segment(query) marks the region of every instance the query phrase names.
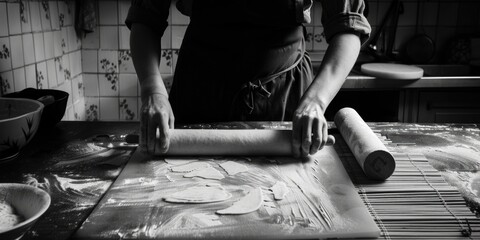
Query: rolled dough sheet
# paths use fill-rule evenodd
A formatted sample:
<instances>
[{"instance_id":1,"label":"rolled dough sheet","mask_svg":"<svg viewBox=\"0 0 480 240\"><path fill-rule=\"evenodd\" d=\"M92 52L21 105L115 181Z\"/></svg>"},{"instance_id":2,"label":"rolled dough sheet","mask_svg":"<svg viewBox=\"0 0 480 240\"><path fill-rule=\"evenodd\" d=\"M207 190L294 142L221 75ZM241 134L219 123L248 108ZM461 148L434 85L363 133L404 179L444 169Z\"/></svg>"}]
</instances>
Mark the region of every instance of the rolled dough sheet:
<instances>
[{"instance_id":1,"label":"rolled dough sheet","mask_svg":"<svg viewBox=\"0 0 480 240\"><path fill-rule=\"evenodd\" d=\"M164 201L174 203L207 203L224 201L232 197L232 194L227 191L221 187L196 186L192 187L186 189L182 191L176 192L164 198Z\"/></svg>"},{"instance_id":2,"label":"rolled dough sheet","mask_svg":"<svg viewBox=\"0 0 480 240\"><path fill-rule=\"evenodd\" d=\"M189 172L197 170L204 168L212 167L211 165L205 162L193 162L191 163L190 163L182 165L176 165L171 167L170 170L173 172Z\"/></svg>"},{"instance_id":3,"label":"rolled dough sheet","mask_svg":"<svg viewBox=\"0 0 480 240\"><path fill-rule=\"evenodd\" d=\"M234 203L233 204L232 206L225 209L219 210L215 212L218 214L225 215L229 214L230 215L236 215L249 213L258 210L262 204L263 203L263 199L261 190L258 186L258 188L253 189L245 196L238 201Z\"/></svg>"},{"instance_id":4,"label":"rolled dough sheet","mask_svg":"<svg viewBox=\"0 0 480 240\"><path fill-rule=\"evenodd\" d=\"M225 178L223 174L219 171L216 169L212 167L205 167L207 168L203 168L196 170L190 172L185 174L184 177L189 178L198 177L206 179L210 179L219 180Z\"/></svg>"},{"instance_id":5,"label":"rolled dough sheet","mask_svg":"<svg viewBox=\"0 0 480 240\"><path fill-rule=\"evenodd\" d=\"M164 155L173 156L203 156L208 155L233 156L247 156L270 155L282 156L291 155L291 130L249 129L172 129L170 132L170 146L168 152Z\"/></svg>"},{"instance_id":6,"label":"rolled dough sheet","mask_svg":"<svg viewBox=\"0 0 480 240\"><path fill-rule=\"evenodd\" d=\"M228 174L229 175L234 175L238 173L247 171L248 170L247 166L236 162L230 161L229 161L219 164Z\"/></svg>"}]
</instances>

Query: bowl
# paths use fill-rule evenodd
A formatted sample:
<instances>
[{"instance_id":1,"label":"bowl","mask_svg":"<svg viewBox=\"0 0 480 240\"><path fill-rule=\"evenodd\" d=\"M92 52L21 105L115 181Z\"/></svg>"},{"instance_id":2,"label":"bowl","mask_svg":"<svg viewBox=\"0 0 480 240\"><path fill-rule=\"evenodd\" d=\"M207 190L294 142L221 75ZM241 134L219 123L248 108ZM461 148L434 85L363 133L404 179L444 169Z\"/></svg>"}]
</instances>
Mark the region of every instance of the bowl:
<instances>
[{"instance_id":1,"label":"bowl","mask_svg":"<svg viewBox=\"0 0 480 240\"><path fill-rule=\"evenodd\" d=\"M0 229L0 239L5 240L20 239L46 211L49 208L51 201L50 195L43 190L26 184L10 183L0 183L0 201L2 200L13 206L16 214L20 215L24 219L20 223L9 228L4 229Z\"/></svg>"},{"instance_id":2,"label":"bowl","mask_svg":"<svg viewBox=\"0 0 480 240\"><path fill-rule=\"evenodd\" d=\"M44 106L41 102L33 100L20 98L0 98L0 163L4 163L14 159L23 147L28 144L37 132Z\"/></svg>"},{"instance_id":3,"label":"bowl","mask_svg":"<svg viewBox=\"0 0 480 240\"><path fill-rule=\"evenodd\" d=\"M60 90L48 89L41 89L27 88L21 91L8 94L3 96L9 98L25 98L39 101L44 104L44 108L40 124L40 129L50 128L54 126L59 122L60 122L64 115L66 110L67 102L69 95L68 93Z\"/></svg>"}]
</instances>

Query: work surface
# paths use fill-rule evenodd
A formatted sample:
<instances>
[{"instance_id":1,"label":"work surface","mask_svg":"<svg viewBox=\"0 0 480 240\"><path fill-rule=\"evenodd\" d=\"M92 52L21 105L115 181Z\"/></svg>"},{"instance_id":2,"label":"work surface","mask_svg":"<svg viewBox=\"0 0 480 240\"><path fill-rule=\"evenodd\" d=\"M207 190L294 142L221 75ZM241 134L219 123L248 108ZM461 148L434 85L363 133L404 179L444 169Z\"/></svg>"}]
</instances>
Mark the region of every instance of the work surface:
<instances>
[{"instance_id":1,"label":"work surface","mask_svg":"<svg viewBox=\"0 0 480 240\"><path fill-rule=\"evenodd\" d=\"M480 131L476 125L426 125L391 123L370 123L372 129L377 132L394 154L398 169L391 178L385 182L375 182L367 181L355 165L353 157L344 143L339 139L335 149L356 187L359 194L378 226L382 231L382 239L407 238L417 239L421 237L439 239L441 235L449 239L462 237L461 231L467 232L469 224L473 231L471 238L478 238L479 222L469 210L459 191L467 198L472 207L479 209L480 201L477 194L480 177L477 173L480 163ZM21 182L35 185L47 190L52 195L52 206L24 239L65 239L72 236L92 212L118 176L133 153L133 149L107 149L94 144L92 138L100 134L117 135L136 132L138 123L61 122L51 133L40 132L14 164L0 166L0 182ZM289 128L288 124L272 123L231 123L227 124L189 126L195 128ZM454 187L446 183L443 178L447 179Z\"/></svg>"}]
</instances>

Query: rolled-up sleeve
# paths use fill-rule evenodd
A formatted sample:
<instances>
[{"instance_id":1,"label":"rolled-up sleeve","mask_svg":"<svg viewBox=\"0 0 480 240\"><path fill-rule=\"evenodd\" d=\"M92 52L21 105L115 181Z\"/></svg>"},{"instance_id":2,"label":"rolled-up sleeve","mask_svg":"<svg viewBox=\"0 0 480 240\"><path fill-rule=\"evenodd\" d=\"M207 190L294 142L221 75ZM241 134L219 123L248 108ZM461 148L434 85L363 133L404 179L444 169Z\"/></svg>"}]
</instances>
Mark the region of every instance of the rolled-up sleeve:
<instances>
[{"instance_id":1,"label":"rolled-up sleeve","mask_svg":"<svg viewBox=\"0 0 480 240\"><path fill-rule=\"evenodd\" d=\"M322 22L327 42L329 42L333 36L339 33L349 32L356 34L360 37L362 44L366 42L370 35L371 31L371 27L364 15L365 5L364 0L321 0L323 10L322 15Z\"/></svg>"},{"instance_id":2,"label":"rolled-up sleeve","mask_svg":"<svg viewBox=\"0 0 480 240\"><path fill-rule=\"evenodd\" d=\"M132 1L125 23L130 30L133 23L140 23L145 25L149 27L156 33L162 36L164 32L168 25L168 19L171 0L132 0Z\"/></svg>"}]
</instances>

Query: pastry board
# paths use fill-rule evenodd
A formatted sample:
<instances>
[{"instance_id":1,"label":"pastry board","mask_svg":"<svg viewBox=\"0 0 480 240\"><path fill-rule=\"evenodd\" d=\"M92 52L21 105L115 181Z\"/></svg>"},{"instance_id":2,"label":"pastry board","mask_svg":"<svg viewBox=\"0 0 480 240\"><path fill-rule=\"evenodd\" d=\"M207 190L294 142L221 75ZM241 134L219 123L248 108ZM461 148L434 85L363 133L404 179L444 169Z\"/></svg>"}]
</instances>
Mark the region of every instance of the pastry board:
<instances>
[{"instance_id":1,"label":"pastry board","mask_svg":"<svg viewBox=\"0 0 480 240\"><path fill-rule=\"evenodd\" d=\"M172 172L171 167L181 163L180 157L156 157L145 155L137 150L115 182L77 232L73 238L90 239L110 239L129 238L152 239L224 238L247 239L257 238L286 239L331 238L374 238L379 236L380 231L357 192L342 164L341 160L331 145L302 161L288 157L211 157L191 158L187 160L206 162L226 177L218 180L195 177L191 178L184 177L185 173ZM210 203L171 203L164 201L165 197L191 187L210 185L221 186L233 196L228 200ZM256 188L262 189L263 203L257 211L241 215L217 215L216 211L227 208ZM247 171L230 175L219 165L228 161L234 161L247 167ZM284 182L289 190L283 200L276 200L269 189L277 182Z\"/></svg>"}]
</instances>

